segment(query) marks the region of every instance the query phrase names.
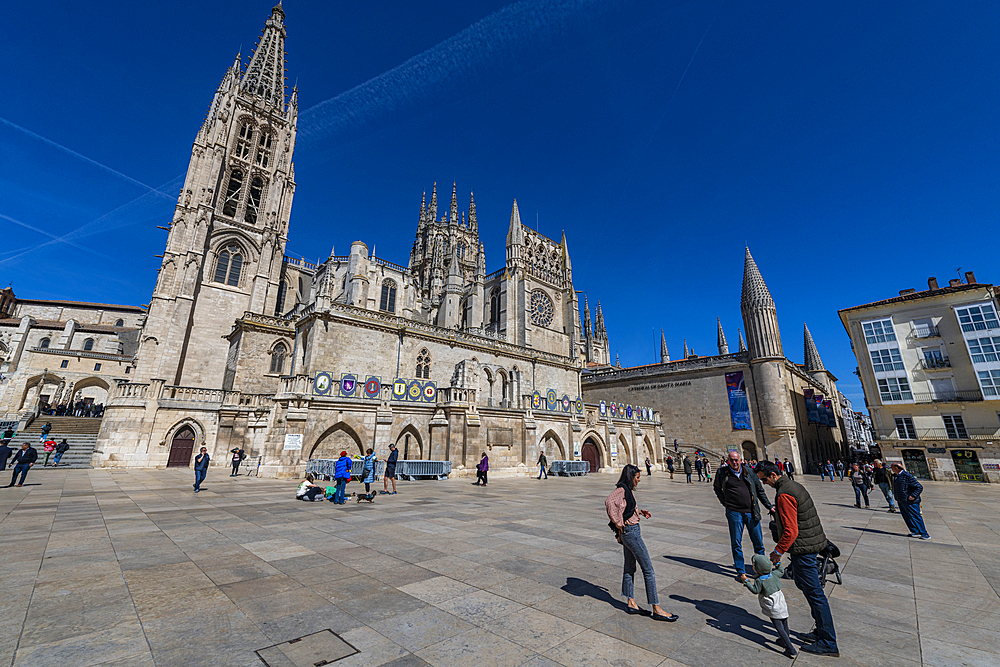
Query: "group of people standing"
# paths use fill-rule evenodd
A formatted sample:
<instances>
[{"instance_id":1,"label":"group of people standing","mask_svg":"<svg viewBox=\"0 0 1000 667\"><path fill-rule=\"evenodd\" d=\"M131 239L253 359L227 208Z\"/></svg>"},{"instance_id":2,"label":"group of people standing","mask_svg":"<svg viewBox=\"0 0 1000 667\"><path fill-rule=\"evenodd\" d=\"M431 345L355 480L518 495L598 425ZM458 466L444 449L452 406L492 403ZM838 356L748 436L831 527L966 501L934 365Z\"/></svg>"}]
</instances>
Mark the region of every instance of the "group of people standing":
<instances>
[{"instance_id":1,"label":"group of people standing","mask_svg":"<svg viewBox=\"0 0 1000 667\"><path fill-rule=\"evenodd\" d=\"M818 557L828 546L817 511L807 490L790 477L790 472L769 461L761 461L755 468L744 462L738 452L732 451L717 473L713 488L727 515L736 579L758 595L762 611L770 618L789 657L794 657L798 652L788 636L788 609L781 591L782 557L789 554L795 584L803 593L810 607L815 626L811 632L799 634L802 644L799 650L820 655L840 656L830 606L820 582ZM652 563L641 536L640 521L651 517L651 512L638 508L634 493L641 480L641 473L636 466L626 465L615 489L606 499L606 510L617 539L623 545L624 559L622 594L627 600L627 613L649 615L655 620L674 621L678 616L665 612L659 605ZM774 517L778 539L770 555L766 555L761 528L761 505ZM641 609L634 599L634 577L637 565L642 569L650 610ZM749 533L755 552L753 562L755 577L748 576L742 546L743 529ZM775 503L771 502L764 489L765 485L772 487L776 494ZM690 459L686 457L686 474L690 475Z\"/></svg>"},{"instance_id":2,"label":"group of people standing","mask_svg":"<svg viewBox=\"0 0 1000 667\"><path fill-rule=\"evenodd\" d=\"M103 416L104 408L103 404L94 404L81 400L74 402L54 404L44 403L40 406L40 413L45 415L58 417L65 416L92 418L99 418Z\"/></svg>"},{"instance_id":3,"label":"group of people standing","mask_svg":"<svg viewBox=\"0 0 1000 667\"><path fill-rule=\"evenodd\" d=\"M308 472L296 491L296 498L308 501L322 500L326 499L336 504L346 504L346 486L351 481L354 459L348 455L346 451L342 451L334 466L334 478L335 486L331 494L329 488L316 483L316 477ZM368 448L361 460L360 482L365 486L365 497L370 498L375 496L370 487L376 480L377 459L372 448ZM389 445L390 453L387 458L383 477L384 495L396 495L396 470L398 459L398 451L395 445ZM393 491L388 491L390 479Z\"/></svg>"}]
</instances>

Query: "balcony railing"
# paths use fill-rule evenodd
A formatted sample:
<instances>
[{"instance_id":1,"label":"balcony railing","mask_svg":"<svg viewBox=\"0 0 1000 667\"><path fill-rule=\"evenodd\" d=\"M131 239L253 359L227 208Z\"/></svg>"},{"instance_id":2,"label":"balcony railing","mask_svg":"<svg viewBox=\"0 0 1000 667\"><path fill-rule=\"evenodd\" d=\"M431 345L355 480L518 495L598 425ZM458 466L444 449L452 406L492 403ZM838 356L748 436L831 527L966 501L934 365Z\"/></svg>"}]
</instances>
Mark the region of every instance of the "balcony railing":
<instances>
[{"instance_id":1,"label":"balcony railing","mask_svg":"<svg viewBox=\"0 0 1000 667\"><path fill-rule=\"evenodd\" d=\"M921 365L924 370L934 370L951 368L952 365L949 358L945 357L946 358L925 358L921 360Z\"/></svg>"},{"instance_id":2,"label":"balcony railing","mask_svg":"<svg viewBox=\"0 0 1000 667\"><path fill-rule=\"evenodd\" d=\"M913 330L913 337L919 339L940 337L940 333L938 327L930 326L932 327L918 327Z\"/></svg>"},{"instance_id":3,"label":"balcony railing","mask_svg":"<svg viewBox=\"0 0 1000 667\"><path fill-rule=\"evenodd\" d=\"M1000 428L994 427L968 427L961 431L954 431L950 433L944 428L920 429L906 433L900 433L898 429L883 429L878 431L877 435L879 440L972 440L1000 438Z\"/></svg>"},{"instance_id":4,"label":"balcony railing","mask_svg":"<svg viewBox=\"0 0 1000 667\"><path fill-rule=\"evenodd\" d=\"M979 390L973 390L969 391L959 391L924 393L914 393L914 401L917 403L937 403L960 402L976 402L984 400L982 394Z\"/></svg>"}]
</instances>

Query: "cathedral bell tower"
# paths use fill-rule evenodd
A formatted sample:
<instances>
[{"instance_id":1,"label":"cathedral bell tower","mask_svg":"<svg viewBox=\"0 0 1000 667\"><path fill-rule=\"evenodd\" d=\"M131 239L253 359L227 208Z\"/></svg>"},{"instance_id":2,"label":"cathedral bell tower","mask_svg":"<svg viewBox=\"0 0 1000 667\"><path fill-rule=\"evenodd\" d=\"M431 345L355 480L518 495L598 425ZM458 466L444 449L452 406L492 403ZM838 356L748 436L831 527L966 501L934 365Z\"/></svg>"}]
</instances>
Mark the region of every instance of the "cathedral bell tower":
<instances>
[{"instance_id":1,"label":"cathedral bell tower","mask_svg":"<svg viewBox=\"0 0 1000 667\"><path fill-rule=\"evenodd\" d=\"M285 86L284 13L280 3L272 9L245 72L239 55L227 70L194 141L188 171L175 210L141 342L136 376L140 379L162 379L166 384L212 388L222 388L230 332L234 321L248 312L262 314L275 312L295 182L292 160L297 126L297 89L286 102Z\"/></svg>"}]
</instances>

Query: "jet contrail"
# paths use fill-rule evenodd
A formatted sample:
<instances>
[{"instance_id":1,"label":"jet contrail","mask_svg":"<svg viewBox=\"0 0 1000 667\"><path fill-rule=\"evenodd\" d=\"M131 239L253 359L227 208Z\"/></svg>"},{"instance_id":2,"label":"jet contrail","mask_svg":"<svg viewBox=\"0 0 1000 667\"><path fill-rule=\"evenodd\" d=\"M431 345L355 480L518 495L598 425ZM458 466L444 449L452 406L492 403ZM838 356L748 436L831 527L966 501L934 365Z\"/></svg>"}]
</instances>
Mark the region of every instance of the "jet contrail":
<instances>
[{"instance_id":1,"label":"jet contrail","mask_svg":"<svg viewBox=\"0 0 1000 667\"><path fill-rule=\"evenodd\" d=\"M25 228L53 239L52 243L60 241L64 242L80 250L94 254L105 259L114 261L112 258L93 250L69 241L65 241L46 231L1 213L0 218L1 218ZM6 261L14 257L3 260ZM14 255L16 257L21 255Z\"/></svg>"},{"instance_id":2,"label":"jet contrail","mask_svg":"<svg viewBox=\"0 0 1000 667\"><path fill-rule=\"evenodd\" d=\"M165 193L160 192L154 188L139 181L121 172L88 157L19 125L0 116L0 122L29 136L88 163L144 189L155 192L161 196L170 199L174 199L174 197Z\"/></svg>"},{"instance_id":3,"label":"jet contrail","mask_svg":"<svg viewBox=\"0 0 1000 667\"><path fill-rule=\"evenodd\" d=\"M486 66L499 65L518 52L539 44L541 39L566 31L571 24L597 21L613 11L640 0L551 0L543 2L516 2L493 13L379 76L304 110L300 117L299 144L307 146L336 132L352 129L404 108L414 106L441 95L445 86L476 79L475 74Z\"/></svg>"}]
</instances>

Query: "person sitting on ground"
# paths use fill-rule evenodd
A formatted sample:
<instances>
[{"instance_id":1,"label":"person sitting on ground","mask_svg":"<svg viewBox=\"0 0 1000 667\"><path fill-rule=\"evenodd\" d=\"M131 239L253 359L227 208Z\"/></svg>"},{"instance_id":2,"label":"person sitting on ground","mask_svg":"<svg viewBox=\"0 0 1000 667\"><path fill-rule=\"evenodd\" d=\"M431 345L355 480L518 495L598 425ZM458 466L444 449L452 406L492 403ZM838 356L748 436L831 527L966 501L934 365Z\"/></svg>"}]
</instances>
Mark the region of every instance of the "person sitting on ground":
<instances>
[{"instance_id":1,"label":"person sitting on ground","mask_svg":"<svg viewBox=\"0 0 1000 667\"><path fill-rule=\"evenodd\" d=\"M296 498L305 501L321 501L325 498L323 494L324 488L314 483L315 478L312 473L307 473L304 480L300 484L296 491Z\"/></svg>"},{"instance_id":2,"label":"person sitting on ground","mask_svg":"<svg viewBox=\"0 0 1000 667\"><path fill-rule=\"evenodd\" d=\"M796 657L797 653L789 638L788 623L789 614L786 601L782 592L780 580L784 573L784 568L779 564L772 566L771 560L765 555L755 554L752 559L752 563L757 579L749 578L743 582L750 591L757 594L759 603L762 611L771 621L779 635L780 640L785 649L784 655L790 658Z\"/></svg>"}]
</instances>

